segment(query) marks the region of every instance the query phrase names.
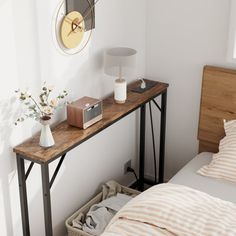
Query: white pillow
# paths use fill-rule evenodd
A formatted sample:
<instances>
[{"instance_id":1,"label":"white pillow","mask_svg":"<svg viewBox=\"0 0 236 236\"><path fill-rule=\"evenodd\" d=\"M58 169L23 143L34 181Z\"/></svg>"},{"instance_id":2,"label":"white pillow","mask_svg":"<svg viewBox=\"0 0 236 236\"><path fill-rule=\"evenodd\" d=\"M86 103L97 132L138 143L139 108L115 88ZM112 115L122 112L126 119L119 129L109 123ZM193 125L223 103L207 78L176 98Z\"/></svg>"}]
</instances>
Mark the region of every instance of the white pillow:
<instances>
[{"instance_id":1,"label":"white pillow","mask_svg":"<svg viewBox=\"0 0 236 236\"><path fill-rule=\"evenodd\" d=\"M226 135L220 142L219 148L219 152L213 155L213 156L212 160L210 164L204 166L196 172L198 173L205 176L221 179L225 179L231 181L236 182L236 120L231 120L233 121L227 121L229 122L224 121L224 127Z\"/></svg>"}]
</instances>

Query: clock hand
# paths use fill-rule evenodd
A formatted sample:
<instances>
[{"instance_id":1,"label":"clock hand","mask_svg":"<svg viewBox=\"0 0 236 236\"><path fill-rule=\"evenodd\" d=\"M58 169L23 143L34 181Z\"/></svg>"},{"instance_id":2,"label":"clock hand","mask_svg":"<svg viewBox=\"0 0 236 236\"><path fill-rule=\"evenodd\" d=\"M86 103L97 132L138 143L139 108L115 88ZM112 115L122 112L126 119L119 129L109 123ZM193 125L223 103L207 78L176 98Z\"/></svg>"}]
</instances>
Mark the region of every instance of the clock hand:
<instances>
[{"instance_id":1,"label":"clock hand","mask_svg":"<svg viewBox=\"0 0 236 236\"><path fill-rule=\"evenodd\" d=\"M69 21L70 25L71 23L72 29L69 33L68 36L73 32L77 32L76 31L78 28L81 33L84 29L80 24L81 24L83 20L82 19L81 23L79 23L79 19L78 18L76 19L72 19L69 17L67 16L69 15L65 15L66 20Z\"/></svg>"},{"instance_id":2,"label":"clock hand","mask_svg":"<svg viewBox=\"0 0 236 236\"><path fill-rule=\"evenodd\" d=\"M75 31L78 29L80 32L84 31L84 28L77 23L73 21L72 24L72 29L68 34L69 37L72 32L78 33L77 32L79 31Z\"/></svg>"},{"instance_id":3,"label":"clock hand","mask_svg":"<svg viewBox=\"0 0 236 236\"><path fill-rule=\"evenodd\" d=\"M78 20L77 18L78 21L75 20L77 19L72 19L70 18L66 15L65 16L65 17L69 22L70 23L72 24L72 27L75 26L76 28L73 28L75 30L77 28L77 27L83 29L82 28L80 25L80 22L81 24L83 20L79 21L79 18Z\"/></svg>"}]
</instances>

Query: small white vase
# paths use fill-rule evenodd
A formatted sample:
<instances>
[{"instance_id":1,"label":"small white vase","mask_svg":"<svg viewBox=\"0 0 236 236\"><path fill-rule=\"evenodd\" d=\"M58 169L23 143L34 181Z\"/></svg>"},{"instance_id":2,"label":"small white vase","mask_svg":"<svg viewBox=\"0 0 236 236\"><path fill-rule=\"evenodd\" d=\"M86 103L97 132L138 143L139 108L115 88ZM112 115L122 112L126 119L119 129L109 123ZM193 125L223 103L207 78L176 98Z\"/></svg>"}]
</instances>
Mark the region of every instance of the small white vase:
<instances>
[{"instance_id":1,"label":"small white vase","mask_svg":"<svg viewBox=\"0 0 236 236\"><path fill-rule=\"evenodd\" d=\"M46 117L40 119L40 124L41 122L42 126L41 132L39 145L42 147L46 148L51 147L55 144L50 127L50 124L51 118L49 117L44 118Z\"/></svg>"}]
</instances>

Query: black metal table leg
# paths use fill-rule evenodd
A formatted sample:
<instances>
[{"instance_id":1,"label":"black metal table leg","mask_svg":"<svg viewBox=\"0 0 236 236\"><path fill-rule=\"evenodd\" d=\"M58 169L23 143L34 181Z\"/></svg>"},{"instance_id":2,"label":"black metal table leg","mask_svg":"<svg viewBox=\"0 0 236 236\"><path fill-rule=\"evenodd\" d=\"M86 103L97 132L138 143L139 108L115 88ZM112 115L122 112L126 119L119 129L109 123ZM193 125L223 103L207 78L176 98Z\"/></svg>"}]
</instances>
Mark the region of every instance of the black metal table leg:
<instances>
[{"instance_id":1,"label":"black metal table leg","mask_svg":"<svg viewBox=\"0 0 236 236\"><path fill-rule=\"evenodd\" d=\"M26 178L25 171L24 160L18 153L16 157L17 161L18 178L19 184L19 189L20 197L21 209L22 221L23 235L26 236L30 236L29 220L28 209L27 193L26 184Z\"/></svg>"},{"instance_id":2,"label":"black metal table leg","mask_svg":"<svg viewBox=\"0 0 236 236\"><path fill-rule=\"evenodd\" d=\"M50 189L49 170L48 164L41 164L42 183L43 193L44 212L45 226L45 235L48 236L52 236L53 234L52 225L51 208Z\"/></svg>"},{"instance_id":3,"label":"black metal table leg","mask_svg":"<svg viewBox=\"0 0 236 236\"><path fill-rule=\"evenodd\" d=\"M145 132L146 114L146 104L144 105L142 105L140 109L140 144L139 162L139 180L138 187L139 191L143 191L144 189L144 177L145 159Z\"/></svg>"},{"instance_id":4,"label":"black metal table leg","mask_svg":"<svg viewBox=\"0 0 236 236\"><path fill-rule=\"evenodd\" d=\"M166 90L163 94L162 92L161 107L161 116L160 133L160 143L159 160L159 183L163 183L164 181L164 168L165 150L165 144L166 126L166 117L167 99L167 92Z\"/></svg>"}]
</instances>

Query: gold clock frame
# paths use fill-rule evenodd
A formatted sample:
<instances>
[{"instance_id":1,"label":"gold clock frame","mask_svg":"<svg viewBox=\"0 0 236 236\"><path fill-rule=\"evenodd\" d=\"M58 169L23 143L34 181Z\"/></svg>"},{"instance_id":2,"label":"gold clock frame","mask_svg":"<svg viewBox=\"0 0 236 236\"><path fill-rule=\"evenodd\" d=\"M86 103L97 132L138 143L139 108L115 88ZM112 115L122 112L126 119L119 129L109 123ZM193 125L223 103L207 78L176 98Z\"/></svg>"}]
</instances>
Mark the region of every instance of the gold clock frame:
<instances>
[{"instance_id":1,"label":"gold clock frame","mask_svg":"<svg viewBox=\"0 0 236 236\"><path fill-rule=\"evenodd\" d=\"M92 34L92 30L86 31L85 30L85 25L84 20L82 14L76 11L71 12L67 14L68 15L61 13L64 11L61 9L65 8L65 0L62 0L58 5L54 17L53 16L54 22L54 29L53 38L57 45L57 49L62 53L68 55L74 55L80 53L88 44L91 38ZM87 0L90 6L94 11L94 7L91 3L90 0ZM91 25L93 24L95 19L93 18L92 17ZM77 39L73 38L77 36ZM81 46L82 42L84 44Z\"/></svg>"}]
</instances>

